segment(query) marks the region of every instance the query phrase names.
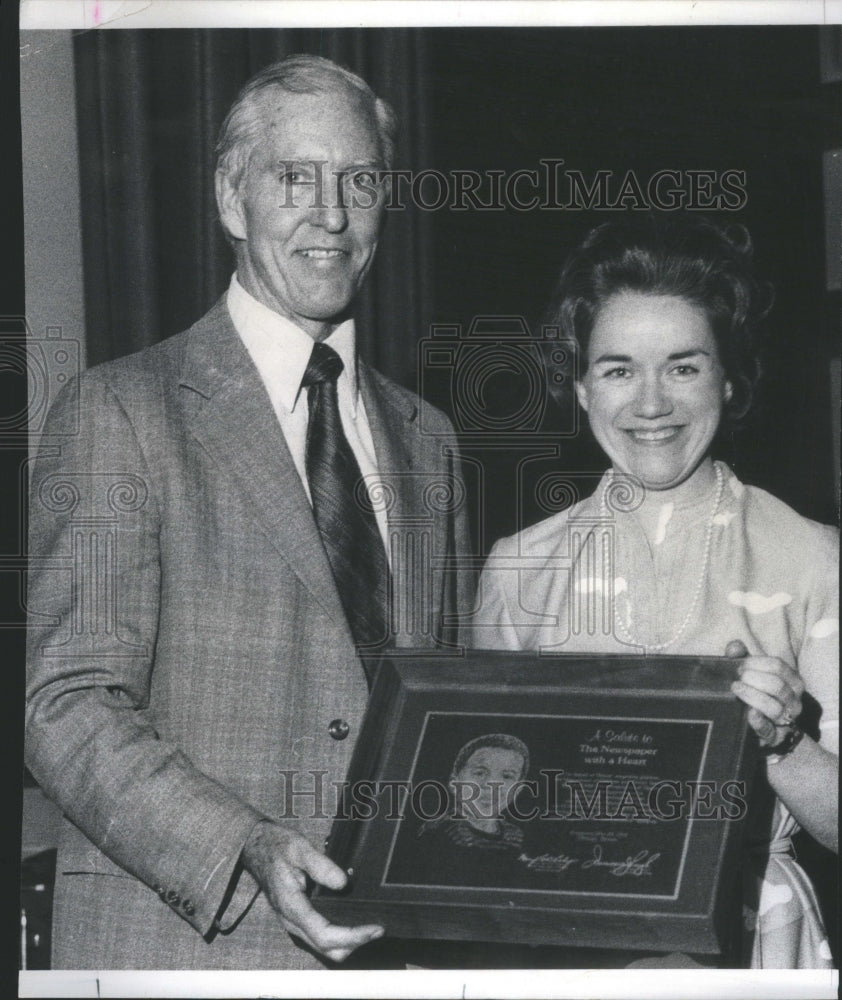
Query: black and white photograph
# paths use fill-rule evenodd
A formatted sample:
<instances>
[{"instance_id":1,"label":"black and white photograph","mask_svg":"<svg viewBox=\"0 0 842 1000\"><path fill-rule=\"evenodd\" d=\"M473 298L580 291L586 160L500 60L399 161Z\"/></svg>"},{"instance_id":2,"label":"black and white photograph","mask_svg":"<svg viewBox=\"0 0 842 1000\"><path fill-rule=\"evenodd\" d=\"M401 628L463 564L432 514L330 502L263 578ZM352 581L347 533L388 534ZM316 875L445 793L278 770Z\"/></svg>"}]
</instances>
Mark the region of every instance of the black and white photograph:
<instances>
[{"instance_id":1,"label":"black and white photograph","mask_svg":"<svg viewBox=\"0 0 842 1000\"><path fill-rule=\"evenodd\" d=\"M743 971L734 995L834 996L838 985L838 600L842 231L842 10L833 5L746 4L743 24L714 4L425 4L198 3L28 0L19 6L22 233L22 294L2 310L4 370L26 381L27 398L0 427L17 498L4 556L4 628L25 637L18 965L21 996L92 995L210 995L357 996L428 995L430 974L456 996L529 996L531 969L547 996L563 995L572 969L605 973L605 996L662 995L724 968ZM605 827L548 814L548 772L591 804L606 775L646 802L654 786L700 784L720 733L689 684L675 713L646 709L690 658L717 662L738 745L752 748L744 802L717 769L713 799L739 801L728 842L734 915L728 942L703 954L678 935L646 942L633 904L603 942L560 928L484 936L389 933L389 912L342 922L318 901L353 894L368 860L387 890L470 898L510 889L515 910L533 893L575 894L584 911L622 882L622 895L674 900L705 873L688 859L699 823L651 808ZM430 788L389 831L388 856L331 851L350 776L380 781L392 746L411 747L409 781ZM471 692L411 714L394 680L410 660L458 679L460 657ZM583 713L570 678L589 664L612 692L614 658L634 658L634 693ZM509 686L526 691L534 671L551 711L494 701Z\"/></svg>"}]
</instances>

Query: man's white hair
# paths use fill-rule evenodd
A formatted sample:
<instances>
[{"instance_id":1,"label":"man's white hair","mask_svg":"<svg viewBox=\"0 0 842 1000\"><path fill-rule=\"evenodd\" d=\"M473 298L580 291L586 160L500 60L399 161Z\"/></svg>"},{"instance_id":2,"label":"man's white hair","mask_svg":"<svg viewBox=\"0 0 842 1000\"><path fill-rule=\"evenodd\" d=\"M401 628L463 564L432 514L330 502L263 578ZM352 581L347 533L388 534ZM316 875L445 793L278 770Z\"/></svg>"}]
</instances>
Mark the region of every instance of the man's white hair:
<instances>
[{"instance_id":1,"label":"man's white hair","mask_svg":"<svg viewBox=\"0 0 842 1000\"><path fill-rule=\"evenodd\" d=\"M286 58L263 69L244 86L223 122L217 144L217 173L222 173L235 189L239 188L253 153L266 128L263 112L263 97L275 87L291 93L326 93L339 90L352 90L361 94L372 110L385 166L390 170L394 159L397 118L389 104L377 97L365 81L349 70L323 57L299 53Z\"/></svg>"}]
</instances>

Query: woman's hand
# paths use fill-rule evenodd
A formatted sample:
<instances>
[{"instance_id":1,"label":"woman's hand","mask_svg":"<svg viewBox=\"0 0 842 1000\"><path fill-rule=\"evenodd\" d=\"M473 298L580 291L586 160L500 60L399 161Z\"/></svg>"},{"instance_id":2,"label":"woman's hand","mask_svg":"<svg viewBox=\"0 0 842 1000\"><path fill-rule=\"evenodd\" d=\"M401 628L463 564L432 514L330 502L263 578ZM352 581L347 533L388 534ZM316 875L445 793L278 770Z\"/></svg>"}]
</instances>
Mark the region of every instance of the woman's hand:
<instances>
[{"instance_id":1,"label":"woman's hand","mask_svg":"<svg viewBox=\"0 0 842 1000\"><path fill-rule=\"evenodd\" d=\"M838 757L821 746L808 736L804 736L791 752L775 760L771 757L767 759L766 777L772 789L798 821L818 842L834 852L838 851ZM738 679L733 682L732 690L749 708L747 720L762 745L773 749L781 744L789 730L802 711L805 685L798 673L784 662L776 657L749 656L744 643L734 640L726 647L726 656L741 659L738 669Z\"/></svg>"},{"instance_id":2,"label":"woman's hand","mask_svg":"<svg viewBox=\"0 0 842 1000\"><path fill-rule=\"evenodd\" d=\"M728 644L725 653L727 657L743 660L738 669L738 679L732 683L731 689L750 709L747 715L747 722L756 733L762 746L774 747L781 743L790 727L801 714L803 707L802 699L805 689L804 682L794 669L776 657L750 656L744 644L737 639Z\"/></svg>"}]
</instances>

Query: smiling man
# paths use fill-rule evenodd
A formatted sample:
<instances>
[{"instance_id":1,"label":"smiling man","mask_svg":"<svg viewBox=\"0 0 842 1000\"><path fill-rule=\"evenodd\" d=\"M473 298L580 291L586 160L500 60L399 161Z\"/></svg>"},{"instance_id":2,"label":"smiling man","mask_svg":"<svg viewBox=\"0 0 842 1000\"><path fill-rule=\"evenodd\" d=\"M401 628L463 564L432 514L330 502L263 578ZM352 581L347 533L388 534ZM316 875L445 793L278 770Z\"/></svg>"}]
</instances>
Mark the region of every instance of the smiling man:
<instances>
[{"instance_id":1,"label":"smiling man","mask_svg":"<svg viewBox=\"0 0 842 1000\"><path fill-rule=\"evenodd\" d=\"M372 371L357 357L352 306L375 255L383 213L375 175L392 163L395 116L359 77L322 58L297 55L264 70L245 87L221 128L216 183L220 219L235 253L237 269L226 294L194 327L146 351L90 370L64 392L51 414L44 441L58 441L36 463L31 508L30 642L26 762L66 817L57 863L53 968L317 968L344 958L383 934L380 926L332 926L312 908L304 891L309 881L341 889L347 875L320 852L367 704L369 678L358 651L438 645L454 638L448 624L468 597L466 576L446 568L468 546L464 512L426 502L434 485L458 493L458 467L446 418L417 398ZM415 544L430 560L401 558Z\"/></svg>"},{"instance_id":2,"label":"smiling man","mask_svg":"<svg viewBox=\"0 0 842 1000\"><path fill-rule=\"evenodd\" d=\"M251 103L233 108L223 129L217 179L218 202L222 224L234 242L239 283L250 296L318 340L326 339L344 319L373 261L382 220L382 200L369 207L357 193L360 186L389 165L394 120L388 107L347 82L341 89L315 93L279 91L277 87L261 89L254 82ZM232 143L248 123L237 121L252 114L262 121L262 131L243 166Z\"/></svg>"}]
</instances>

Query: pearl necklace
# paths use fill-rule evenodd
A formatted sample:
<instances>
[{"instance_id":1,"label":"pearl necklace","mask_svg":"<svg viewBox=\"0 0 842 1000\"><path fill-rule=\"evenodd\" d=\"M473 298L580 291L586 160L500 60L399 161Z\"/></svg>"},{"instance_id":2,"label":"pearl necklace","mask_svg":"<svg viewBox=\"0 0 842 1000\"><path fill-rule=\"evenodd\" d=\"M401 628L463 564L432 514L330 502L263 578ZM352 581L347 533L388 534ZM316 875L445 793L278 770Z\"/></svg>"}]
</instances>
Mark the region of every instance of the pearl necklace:
<instances>
[{"instance_id":1,"label":"pearl necklace","mask_svg":"<svg viewBox=\"0 0 842 1000\"><path fill-rule=\"evenodd\" d=\"M701 570L691 603L678 629L673 636L666 641L656 644L646 644L635 639L620 618L617 607L616 594L613 599L614 620L619 632L628 643L643 648L647 652L659 652L674 644L683 634L690 623L695 613L706 577L710 556L714 521L721 502L724 489L724 476L719 463L713 462L717 485L713 507L707 524L704 554ZM604 520L608 518L606 494L611 484L610 478L603 489L600 504L600 512Z\"/></svg>"}]
</instances>

